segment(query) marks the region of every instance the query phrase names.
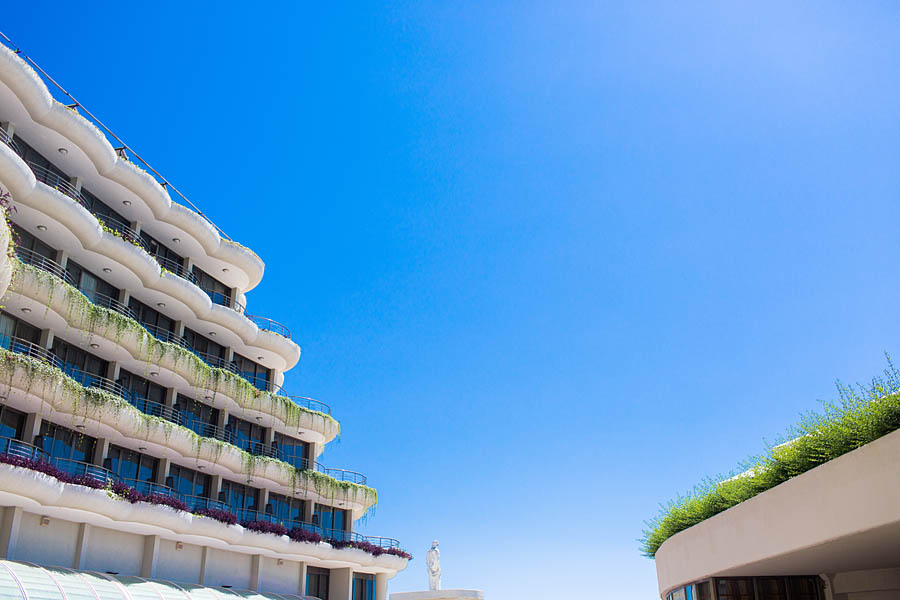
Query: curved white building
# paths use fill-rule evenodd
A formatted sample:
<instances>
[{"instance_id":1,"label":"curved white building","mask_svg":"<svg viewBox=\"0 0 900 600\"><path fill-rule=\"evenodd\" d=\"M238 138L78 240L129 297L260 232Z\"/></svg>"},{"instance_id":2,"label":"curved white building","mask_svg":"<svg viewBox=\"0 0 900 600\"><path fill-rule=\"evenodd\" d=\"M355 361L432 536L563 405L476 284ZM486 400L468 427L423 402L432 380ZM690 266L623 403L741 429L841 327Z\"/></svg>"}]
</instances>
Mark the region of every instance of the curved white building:
<instances>
[{"instance_id":1,"label":"curved white building","mask_svg":"<svg viewBox=\"0 0 900 600\"><path fill-rule=\"evenodd\" d=\"M17 50L0 45L0 192L9 194L8 223L0 226L0 312L0 560L0 579L15 581L14 572L71 574L89 572L127 588L127 582L169 581L177 589L245 590L288 597L306 596L329 600L386 599L387 581L407 565L408 556L394 539L363 536L353 531L354 522L374 506L378 496L361 473L322 466L318 457L340 431L328 405L284 390L284 373L296 365L301 352L286 326L255 313L246 296L260 281L265 267L257 254L227 238L206 218L171 199L167 186L136 164L75 106L66 106Z\"/></svg>"}]
</instances>

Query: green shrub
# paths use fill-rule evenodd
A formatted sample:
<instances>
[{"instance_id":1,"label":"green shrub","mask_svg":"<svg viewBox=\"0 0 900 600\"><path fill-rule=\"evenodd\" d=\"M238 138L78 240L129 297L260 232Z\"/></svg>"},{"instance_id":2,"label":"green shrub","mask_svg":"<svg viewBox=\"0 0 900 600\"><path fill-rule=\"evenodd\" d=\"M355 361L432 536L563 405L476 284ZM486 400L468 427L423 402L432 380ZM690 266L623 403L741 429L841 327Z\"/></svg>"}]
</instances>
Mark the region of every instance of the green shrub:
<instances>
[{"instance_id":1,"label":"green shrub","mask_svg":"<svg viewBox=\"0 0 900 600\"><path fill-rule=\"evenodd\" d=\"M821 412L809 412L783 437L789 441L770 447L761 455L746 462L739 474L724 478L704 480L689 493L663 506L658 516L648 522L640 541L642 554L653 558L660 546L671 536L822 464L858 448L900 428L900 375L888 356L888 367L867 386L859 385L854 389L837 382L839 402L825 402Z\"/></svg>"}]
</instances>

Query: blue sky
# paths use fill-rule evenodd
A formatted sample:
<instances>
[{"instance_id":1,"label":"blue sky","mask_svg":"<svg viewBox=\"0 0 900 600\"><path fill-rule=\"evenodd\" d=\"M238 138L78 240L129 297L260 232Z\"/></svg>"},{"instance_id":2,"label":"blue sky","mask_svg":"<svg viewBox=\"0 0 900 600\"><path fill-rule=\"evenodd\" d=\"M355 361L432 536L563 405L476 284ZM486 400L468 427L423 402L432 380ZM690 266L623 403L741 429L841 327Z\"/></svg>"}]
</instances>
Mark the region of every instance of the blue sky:
<instances>
[{"instance_id":1,"label":"blue sky","mask_svg":"<svg viewBox=\"0 0 900 600\"><path fill-rule=\"evenodd\" d=\"M655 566L637 550L643 522L663 503L705 477L729 471L833 392L833 380L864 380L884 366L883 351L900 352L895 306L900 180L900 16L892 2L641 3L507 2L350 4L224 3L202 8L185 3L62 5L37 1L6 5L2 29L187 194L232 237L254 248L267 263L266 277L248 297L249 309L287 323L305 352L288 379L289 390L331 403L344 434L324 455L325 464L361 470L380 491L380 505L363 529L400 539L417 557L391 584L391 592L425 587L424 553L433 537L442 541L445 587L480 587L490 600L553 598L654 598Z\"/></svg>"}]
</instances>

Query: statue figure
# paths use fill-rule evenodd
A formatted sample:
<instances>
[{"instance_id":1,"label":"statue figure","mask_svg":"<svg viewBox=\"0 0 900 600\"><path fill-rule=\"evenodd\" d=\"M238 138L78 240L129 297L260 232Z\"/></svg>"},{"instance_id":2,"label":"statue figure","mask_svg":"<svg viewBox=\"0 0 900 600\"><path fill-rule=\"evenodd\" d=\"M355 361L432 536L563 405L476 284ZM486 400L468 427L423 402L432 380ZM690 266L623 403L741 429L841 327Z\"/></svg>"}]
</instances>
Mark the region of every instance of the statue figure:
<instances>
[{"instance_id":1,"label":"statue figure","mask_svg":"<svg viewBox=\"0 0 900 600\"><path fill-rule=\"evenodd\" d=\"M426 555L426 566L428 574L429 584L429 590L434 591L441 590L441 578L440 555L439 544L437 540L434 540L430 549Z\"/></svg>"}]
</instances>

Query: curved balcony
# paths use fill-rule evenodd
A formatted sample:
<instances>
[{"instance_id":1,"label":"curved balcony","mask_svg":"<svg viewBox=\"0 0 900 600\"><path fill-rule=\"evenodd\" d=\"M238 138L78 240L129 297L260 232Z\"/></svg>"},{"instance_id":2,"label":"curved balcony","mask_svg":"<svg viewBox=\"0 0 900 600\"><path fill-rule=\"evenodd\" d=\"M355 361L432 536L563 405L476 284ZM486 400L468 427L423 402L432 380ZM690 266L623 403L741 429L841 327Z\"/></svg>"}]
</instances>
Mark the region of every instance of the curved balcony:
<instances>
[{"instance_id":1,"label":"curved balcony","mask_svg":"<svg viewBox=\"0 0 900 600\"><path fill-rule=\"evenodd\" d=\"M126 478L119 478L117 479L135 489L142 494L146 496L153 495L160 495L178 498L179 494L175 490L170 487L150 481Z\"/></svg>"},{"instance_id":2,"label":"curved balcony","mask_svg":"<svg viewBox=\"0 0 900 600\"><path fill-rule=\"evenodd\" d=\"M329 415L331 414L331 407L323 402L307 397L287 395L286 397L296 404L301 407L320 412Z\"/></svg>"},{"instance_id":3,"label":"curved balcony","mask_svg":"<svg viewBox=\"0 0 900 600\"><path fill-rule=\"evenodd\" d=\"M15 250L17 256L23 263L31 265L56 276L74 287L77 287L74 281L67 271L57 262L34 251L23 247L17 246Z\"/></svg>"},{"instance_id":4,"label":"curved balcony","mask_svg":"<svg viewBox=\"0 0 900 600\"><path fill-rule=\"evenodd\" d=\"M320 535L325 541L350 542L367 542L385 549L400 548L399 541L393 538L378 536L368 536L356 532L322 527L318 524L296 519L283 519L267 512L246 509L232 510L227 507L224 508L237 516L239 521L244 524L254 521L262 521L281 525L288 529L297 528Z\"/></svg>"},{"instance_id":5,"label":"curved balcony","mask_svg":"<svg viewBox=\"0 0 900 600\"><path fill-rule=\"evenodd\" d=\"M22 153L18 145L14 140L12 136L8 134L4 129L0 129L0 142L4 143L12 149L17 155L21 156Z\"/></svg>"},{"instance_id":6,"label":"curved balcony","mask_svg":"<svg viewBox=\"0 0 900 600\"><path fill-rule=\"evenodd\" d=\"M200 420L199 419L186 417L184 414L180 414L181 424L201 436L217 439L229 443L233 443L234 437L232 431Z\"/></svg>"},{"instance_id":7,"label":"curved balcony","mask_svg":"<svg viewBox=\"0 0 900 600\"><path fill-rule=\"evenodd\" d=\"M194 274L186 269L182 263L172 259L158 255L152 255L158 264L164 269L198 286L198 282Z\"/></svg>"},{"instance_id":8,"label":"curved balcony","mask_svg":"<svg viewBox=\"0 0 900 600\"><path fill-rule=\"evenodd\" d=\"M338 480L363 485L367 485L367 477L361 473L342 469L329 468L315 461L315 471L322 473Z\"/></svg>"},{"instance_id":9,"label":"curved balcony","mask_svg":"<svg viewBox=\"0 0 900 600\"><path fill-rule=\"evenodd\" d=\"M291 340L290 330L284 325L278 322L268 318L254 315L245 312L244 315L254 323L260 330L272 332Z\"/></svg>"},{"instance_id":10,"label":"curved balcony","mask_svg":"<svg viewBox=\"0 0 900 600\"><path fill-rule=\"evenodd\" d=\"M141 326L154 336L158 340L175 344L189 350L191 349L185 340L174 332L155 325L148 324L140 322Z\"/></svg>"},{"instance_id":11,"label":"curved balcony","mask_svg":"<svg viewBox=\"0 0 900 600\"><path fill-rule=\"evenodd\" d=\"M92 290L81 288L77 288L94 304L107 308L132 319L137 321L137 317L132 309L111 296Z\"/></svg>"},{"instance_id":12,"label":"curved balcony","mask_svg":"<svg viewBox=\"0 0 900 600\"><path fill-rule=\"evenodd\" d=\"M28 161L27 164L31 169L35 176L36 180L60 192L69 197L83 206L85 203L78 189L66 178L51 170L36 163Z\"/></svg>"}]
</instances>

